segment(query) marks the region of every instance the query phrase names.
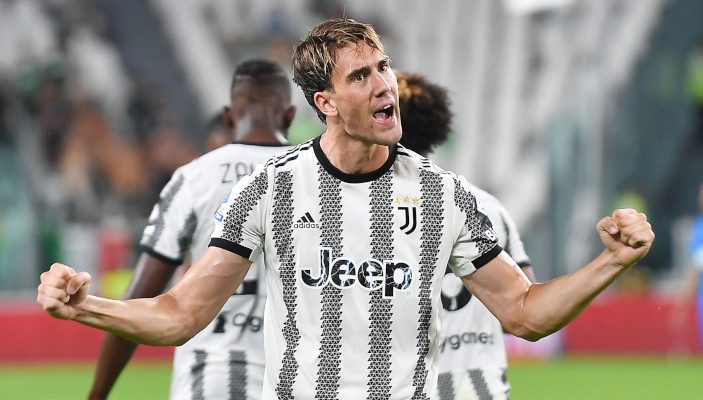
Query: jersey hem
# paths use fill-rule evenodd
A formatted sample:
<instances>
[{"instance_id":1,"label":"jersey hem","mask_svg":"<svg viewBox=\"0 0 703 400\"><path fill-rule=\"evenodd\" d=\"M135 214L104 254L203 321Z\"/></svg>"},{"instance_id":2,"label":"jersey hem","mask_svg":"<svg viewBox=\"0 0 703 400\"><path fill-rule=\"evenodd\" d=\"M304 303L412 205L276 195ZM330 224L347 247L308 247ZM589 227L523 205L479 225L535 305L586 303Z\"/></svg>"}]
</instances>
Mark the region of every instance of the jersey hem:
<instances>
[{"instance_id":1,"label":"jersey hem","mask_svg":"<svg viewBox=\"0 0 703 400\"><path fill-rule=\"evenodd\" d=\"M228 251L236 254L244 258L249 259L252 253L252 250L248 248L237 243L232 242L225 239L219 238L212 238L209 244L209 247L216 247L221 248Z\"/></svg>"},{"instance_id":2,"label":"jersey hem","mask_svg":"<svg viewBox=\"0 0 703 400\"><path fill-rule=\"evenodd\" d=\"M477 258L472 262L475 268L478 269L485 265L499 255L503 250L500 245L496 244L492 249Z\"/></svg>"}]
</instances>

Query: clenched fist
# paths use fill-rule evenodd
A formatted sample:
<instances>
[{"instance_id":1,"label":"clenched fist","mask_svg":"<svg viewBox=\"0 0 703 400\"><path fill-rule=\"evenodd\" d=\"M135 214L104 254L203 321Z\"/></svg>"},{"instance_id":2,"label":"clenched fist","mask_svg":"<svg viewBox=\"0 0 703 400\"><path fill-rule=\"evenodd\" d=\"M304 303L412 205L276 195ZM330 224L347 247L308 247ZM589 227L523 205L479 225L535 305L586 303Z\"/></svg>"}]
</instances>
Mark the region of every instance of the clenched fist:
<instances>
[{"instance_id":1,"label":"clenched fist","mask_svg":"<svg viewBox=\"0 0 703 400\"><path fill-rule=\"evenodd\" d=\"M627 268L631 266L644 257L650 249L655 236L645 214L640 213L633 209L619 209L614 211L612 215L601 219L597 225L597 229L601 239L607 251L614 257L617 264Z\"/></svg>"},{"instance_id":2,"label":"clenched fist","mask_svg":"<svg viewBox=\"0 0 703 400\"><path fill-rule=\"evenodd\" d=\"M74 319L78 311L75 306L83 302L88 294L88 286L91 278L89 274L85 272L78 273L72 268L62 264L54 263L49 270L41 274L38 290L37 302L51 315L56 318L65 319Z\"/></svg>"}]
</instances>

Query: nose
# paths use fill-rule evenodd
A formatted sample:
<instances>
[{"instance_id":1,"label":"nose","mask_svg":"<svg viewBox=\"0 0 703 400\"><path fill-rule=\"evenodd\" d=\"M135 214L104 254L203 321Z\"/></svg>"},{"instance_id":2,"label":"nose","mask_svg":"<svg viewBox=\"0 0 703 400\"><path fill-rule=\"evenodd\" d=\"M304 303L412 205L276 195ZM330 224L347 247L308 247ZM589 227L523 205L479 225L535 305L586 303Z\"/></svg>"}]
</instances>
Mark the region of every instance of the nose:
<instances>
[{"instance_id":1,"label":"nose","mask_svg":"<svg viewBox=\"0 0 703 400\"><path fill-rule=\"evenodd\" d=\"M390 77L383 74L379 71L374 71L373 75L374 83L374 96L378 97L382 97L388 94L391 90L391 86Z\"/></svg>"}]
</instances>

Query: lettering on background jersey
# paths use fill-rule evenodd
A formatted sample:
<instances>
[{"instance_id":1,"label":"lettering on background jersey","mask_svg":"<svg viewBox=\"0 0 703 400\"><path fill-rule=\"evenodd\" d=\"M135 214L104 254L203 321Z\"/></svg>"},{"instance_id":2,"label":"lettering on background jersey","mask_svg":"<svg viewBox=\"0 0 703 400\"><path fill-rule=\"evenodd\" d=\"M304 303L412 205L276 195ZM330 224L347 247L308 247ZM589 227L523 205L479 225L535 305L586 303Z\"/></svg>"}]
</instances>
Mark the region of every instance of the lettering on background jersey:
<instances>
[{"instance_id":1,"label":"lettering on background jersey","mask_svg":"<svg viewBox=\"0 0 703 400\"><path fill-rule=\"evenodd\" d=\"M249 330L253 332L258 332L262 329L263 321L261 317L239 312L232 315L230 320L229 312L225 311L217 315L213 329L213 333L221 334L224 333L229 325L245 330Z\"/></svg>"},{"instance_id":2,"label":"lettering on background jersey","mask_svg":"<svg viewBox=\"0 0 703 400\"><path fill-rule=\"evenodd\" d=\"M462 280L455 276L449 267L447 267L442 283L441 298L443 308L448 311L456 311L461 309L467 305L473 296L463 285Z\"/></svg>"},{"instance_id":3,"label":"lettering on background jersey","mask_svg":"<svg viewBox=\"0 0 703 400\"><path fill-rule=\"evenodd\" d=\"M495 341L494 334L492 333L480 331L480 332L469 331L461 333L450 335L443 339L440 345L440 352L444 352L445 349L456 350L466 345L493 345Z\"/></svg>"},{"instance_id":4,"label":"lettering on background jersey","mask_svg":"<svg viewBox=\"0 0 703 400\"><path fill-rule=\"evenodd\" d=\"M408 289L412 282L412 269L407 263L392 261L381 261L373 259L366 259L357 265L353 260L342 258L331 260L331 248L320 248L318 261L319 275L313 276L310 269L300 268L300 280L308 287L320 289L331 283L337 288L344 289L356 284L368 290L377 290L383 288L383 298L395 298L395 291L403 291Z\"/></svg>"},{"instance_id":5,"label":"lettering on background jersey","mask_svg":"<svg viewBox=\"0 0 703 400\"><path fill-rule=\"evenodd\" d=\"M232 183L238 181L242 178L250 174L254 171L254 164L250 163L241 162L229 163L230 162L220 164L221 167L223 167L223 173L221 181L223 183Z\"/></svg>"}]
</instances>

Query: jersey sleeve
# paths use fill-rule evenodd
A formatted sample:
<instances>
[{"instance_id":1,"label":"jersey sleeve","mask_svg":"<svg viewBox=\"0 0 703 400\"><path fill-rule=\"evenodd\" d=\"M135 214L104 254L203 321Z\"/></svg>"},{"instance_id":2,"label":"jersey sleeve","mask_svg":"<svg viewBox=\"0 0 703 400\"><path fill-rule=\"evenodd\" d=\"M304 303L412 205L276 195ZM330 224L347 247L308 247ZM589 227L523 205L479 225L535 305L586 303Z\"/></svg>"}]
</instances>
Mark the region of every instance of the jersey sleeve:
<instances>
[{"instance_id":1,"label":"jersey sleeve","mask_svg":"<svg viewBox=\"0 0 703 400\"><path fill-rule=\"evenodd\" d=\"M490 261L500 254L502 249L498 242L498 238L493 229L491 221L463 178L454 177L454 200L453 221L455 230L459 232L455 235L455 239L449 261L449 266L456 276L461 277L470 274Z\"/></svg>"},{"instance_id":2,"label":"jersey sleeve","mask_svg":"<svg viewBox=\"0 0 703 400\"><path fill-rule=\"evenodd\" d=\"M513 219L501 203L496 199L497 204L500 216L505 227L506 236L505 247L504 249L521 268L532 265L526 252L517 227Z\"/></svg>"},{"instance_id":3,"label":"jersey sleeve","mask_svg":"<svg viewBox=\"0 0 703 400\"><path fill-rule=\"evenodd\" d=\"M239 255L252 261L256 261L262 250L265 230L268 198L272 191L272 185L273 163L258 166L252 174L241 179L232 189L214 215L215 225L209 246L219 247Z\"/></svg>"},{"instance_id":4,"label":"jersey sleeve","mask_svg":"<svg viewBox=\"0 0 703 400\"><path fill-rule=\"evenodd\" d=\"M140 244L145 252L167 263L175 266L181 264L192 242L193 235L197 227L197 217L194 209L192 197L187 184L187 175L182 167L175 172L170 180L161 191L159 201L153 207L148 223L143 232Z\"/></svg>"}]
</instances>

